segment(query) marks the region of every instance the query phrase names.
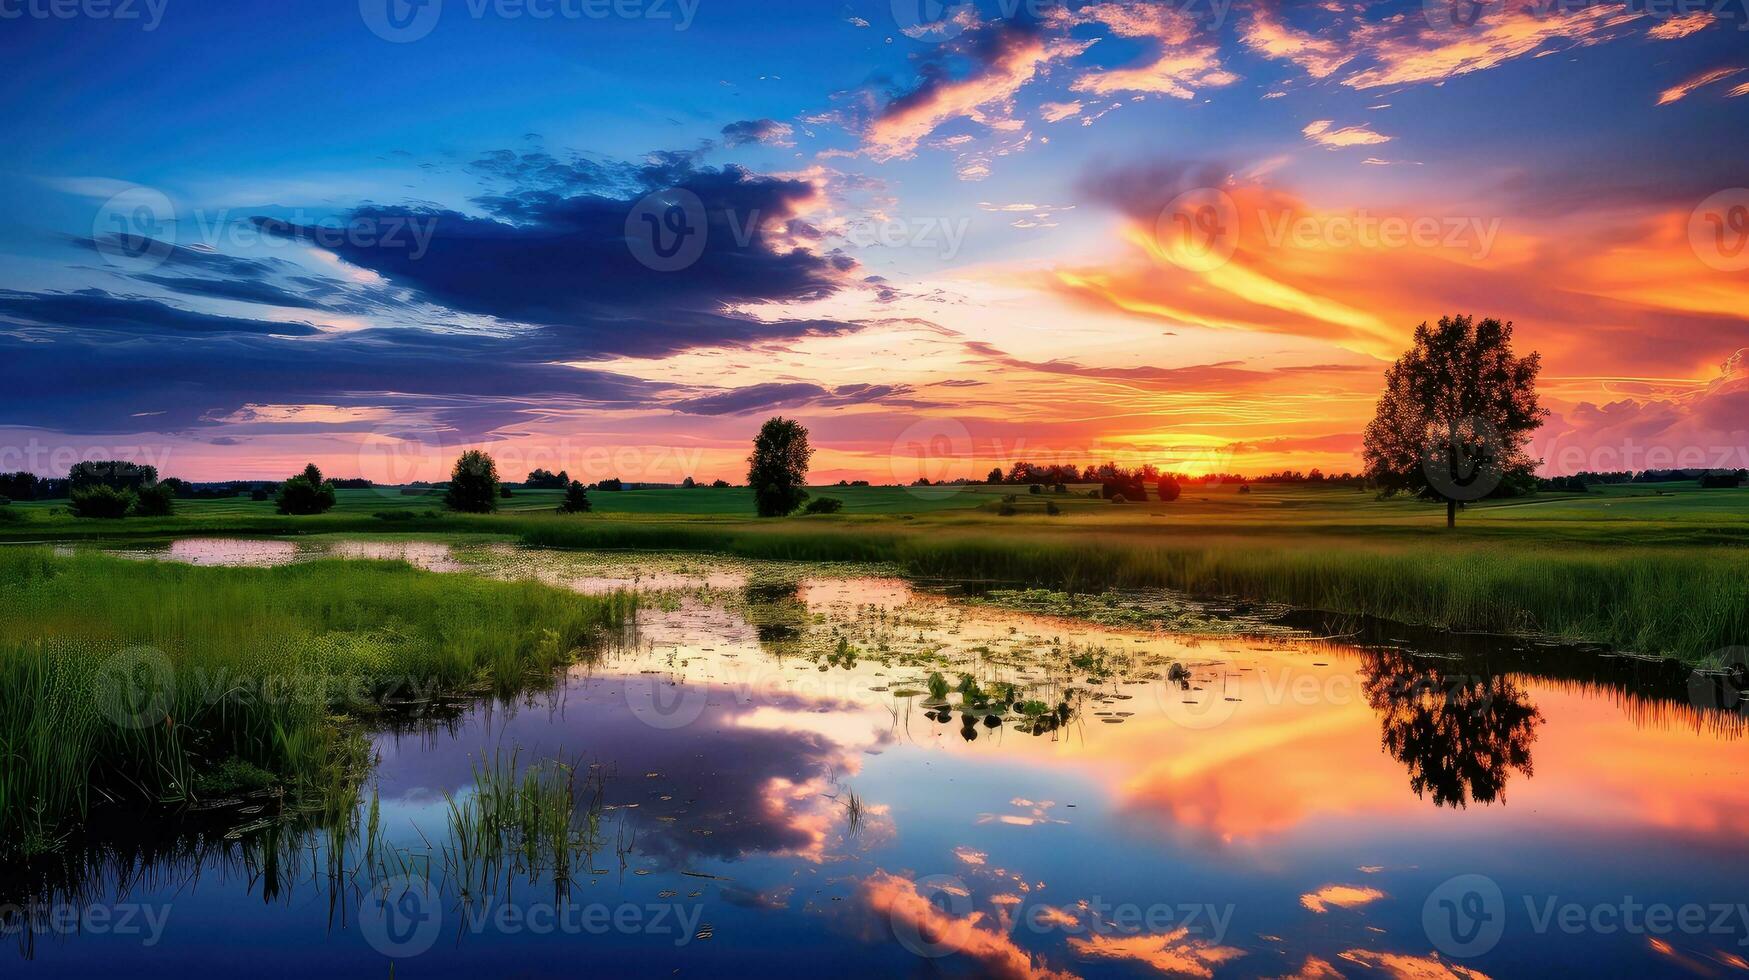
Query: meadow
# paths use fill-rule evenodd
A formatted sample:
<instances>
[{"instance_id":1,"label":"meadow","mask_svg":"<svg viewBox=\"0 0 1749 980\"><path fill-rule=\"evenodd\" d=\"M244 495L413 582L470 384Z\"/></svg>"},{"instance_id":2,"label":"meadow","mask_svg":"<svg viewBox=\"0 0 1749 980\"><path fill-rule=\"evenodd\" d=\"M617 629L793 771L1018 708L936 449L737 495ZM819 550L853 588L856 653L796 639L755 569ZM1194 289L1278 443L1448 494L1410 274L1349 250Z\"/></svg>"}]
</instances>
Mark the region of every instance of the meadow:
<instances>
[{"instance_id":1,"label":"meadow","mask_svg":"<svg viewBox=\"0 0 1749 980\"><path fill-rule=\"evenodd\" d=\"M125 560L88 552L61 556L41 547L0 548L0 795L0 855L52 852L94 807L113 801L152 804L196 804L277 785L302 806L349 805L366 762L355 722L367 717L458 697L511 694L620 634L634 605L630 596L582 597L542 585L420 572L398 563L326 561L278 569L200 568Z\"/></svg>"},{"instance_id":2,"label":"meadow","mask_svg":"<svg viewBox=\"0 0 1749 980\"><path fill-rule=\"evenodd\" d=\"M53 502L17 503L0 526L0 541L114 541L187 535L408 534L439 538L486 535L554 548L691 550L772 559L887 562L914 576L997 581L1085 592L1117 587L1166 587L1456 629L1544 634L1709 664L1749 640L1749 490L1703 490L1692 484L1630 484L1476 504L1465 508L1454 531L1444 528L1442 508L1404 498L1382 500L1354 488L1254 484L1246 492L1231 484L1188 488L1178 501L1114 504L1088 495L1089 486L1034 495L1024 487L817 487L811 492L843 500L842 513L759 520L744 488L593 492L591 515L559 516L557 491L517 491L494 516L443 514L438 497L409 497L392 490L341 491L335 510L313 518L276 516L271 503L237 500L181 502L175 517L105 521L74 519Z\"/></svg>"}]
</instances>

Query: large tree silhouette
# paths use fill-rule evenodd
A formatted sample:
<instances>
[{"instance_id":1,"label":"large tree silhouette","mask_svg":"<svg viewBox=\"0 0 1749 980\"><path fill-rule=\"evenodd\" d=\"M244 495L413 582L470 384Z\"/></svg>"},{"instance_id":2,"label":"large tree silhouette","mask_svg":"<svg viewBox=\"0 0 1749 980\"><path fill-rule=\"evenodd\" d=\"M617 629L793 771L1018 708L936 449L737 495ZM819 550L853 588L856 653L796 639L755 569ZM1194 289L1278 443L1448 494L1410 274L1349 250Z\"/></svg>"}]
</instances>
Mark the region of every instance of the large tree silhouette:
<instances>
[{"instance_id":1,"label":"large tree silhouette","mask_svg":"<svg viewBox=\"0 0 1749 980\"><path fill-rule=\"evenodd\" d=\"M1447 527L1455 526L1457 505L1490 496L1528 481L1536 462L1525 450L1530 436L1548 413L1539 406L1535 385L1541 362L1536 352L1519 359L1512 351L1512 324L1489 318L1476 323L1470 316L1443 317L1435 328L1423 323L1416 329L1414 346L1387 371L1385 392L1365 433L1364 453L1369 475L1385 493L1406 492L1447 503Z\"/></svg>"},{"instance_id":2,"label":"large tree silhouette","mask_svg":"<svg viewBox=\"0 0 1749 980\"><path fill-rule=\"evenodd\" d=\"M1465 807L1471 801L1488 804L1500 798L1513 771L1532 776L1531 746L1544 717L1510 676L1495 674L1447 674L1394 649L1370 656L1363 667L1362 689L1369 704L1380 715L1382 748L1408 769L1411 786L1418 796L1430 795L1437 806Z\"/></svg>"},{"instance_id":3,"label":"large tree silhouette","mask_svg":"<svg viewBox=\"0 0 1749 980\"><path fill-rule=\"evenodd\" d=\"M749 458L748 484L754 492L758 514L763 517L789 515L806 500L805 480L813 451L809 446L807 429L798 422L780 417L773 417L765 422L755 440L753 451Z\"/></svg>"}]
</instances>

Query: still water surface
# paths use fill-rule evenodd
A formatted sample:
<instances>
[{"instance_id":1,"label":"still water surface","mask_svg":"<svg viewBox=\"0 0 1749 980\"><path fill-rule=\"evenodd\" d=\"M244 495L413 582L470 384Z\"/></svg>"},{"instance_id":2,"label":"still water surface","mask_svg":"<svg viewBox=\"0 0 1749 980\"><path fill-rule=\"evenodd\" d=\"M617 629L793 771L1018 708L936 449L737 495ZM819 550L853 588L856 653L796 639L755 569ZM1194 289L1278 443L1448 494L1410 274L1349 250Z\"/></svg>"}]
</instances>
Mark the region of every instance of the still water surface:
<instances>
[{"instance_id":1,"label":"still water surface","mask_svg":"<svg viewBox=\"0 0 1749 980\"><path fill-rule=\"evenodd\" d=\"M966 593L848 568L357 541L322 544L180 541L150 558L267 565L322 554L401 559L436 570L536 576L583 591L636 587L645 594L635 635L531 695L437 710L373 735L377 761L347 840L235 816L244 833L210 834L119 860L85 878L79 905L129 903L159 922L153 936L101 927L18 936L8 975L360 975L397 977L831 975L1174 977L1331 976L1735 975L1749 967L1749 751L1743 714L1682 672L1635 660L1476 637L1412 636L1400 628L1318 625L1322 637L1203 608L1206 634L1171 633L1121 616L1123 597L1094 610L1111 626L1050 612L1061 596ZM495 863L467 860L466 810L480 767L569 773L584 789L563 850ZM972 675L987 700L939 709L926 690L929 674Z\"/></svg>"}]
</instances>

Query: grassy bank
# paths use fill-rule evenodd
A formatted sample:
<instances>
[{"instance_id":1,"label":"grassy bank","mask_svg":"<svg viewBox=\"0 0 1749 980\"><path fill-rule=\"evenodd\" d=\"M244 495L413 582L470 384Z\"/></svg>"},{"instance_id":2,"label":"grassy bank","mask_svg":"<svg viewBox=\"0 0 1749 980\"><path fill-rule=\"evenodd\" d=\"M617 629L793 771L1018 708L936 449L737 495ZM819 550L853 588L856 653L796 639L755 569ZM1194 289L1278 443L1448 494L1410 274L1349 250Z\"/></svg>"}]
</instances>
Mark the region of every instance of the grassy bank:
<instances>
[{"instance_id":1,"label":"grassy bank","mask_svg":"<svg viewBox=\"0 0 1749 980\"><path fill-rule=\"evenodd\" d=\"M1700 490L1691 485L1634 484L1480 504L1465 509L1454 532L1444 529L1441 508L1336 488L1271 486L1191 488L1178 502L1115 505L1076 493L1034 495L1015 487L909 490L877 487L815 488L847 502L843 515L762 520L748 516L744 490L596 492L597 513L574 518L555 515L555 492L521 492L496 516L463 516L430 512L431 501L368 491L342 492L337 510L317 518L275 516L270 505L242 500L188 503L172 518L109 522L71 519L50 504L14 505L21 516L0 525L0 540L120 539L188 534L400 533L431 537L494 534L533 545L564 548L691 550L769 559L889 562L919 576L1000 580L1078 590L1153 586L1221 594L1458 629L1543 632L1706 663L1724 647L1749 643L1749 490ZM996 506L1011 493L1019 514L1001 517ZM402 519L379 519L386 506L407 513ZM1059 504L1060 517L1042 513L1045 499Z\"/></svg>"},{"instance_id":2,"label":"grassy bank","mask_svg":"<svg viewBox=\"0 0 1749 980\"><path fill-rule=\"evenodd\" d=\"M109 799L195 801L278 779L298 793L320 794L358 760L348 718L446 694L514 690L531 672L551 670L625 624L631 599L582 597L531 582L509 583L426 573L391 563L324 561L276 569L217 569L134 562L88 554L62 558L38 547L0 550L0 852L48 851L94 805Z\"/></svg>"}]
</instances>

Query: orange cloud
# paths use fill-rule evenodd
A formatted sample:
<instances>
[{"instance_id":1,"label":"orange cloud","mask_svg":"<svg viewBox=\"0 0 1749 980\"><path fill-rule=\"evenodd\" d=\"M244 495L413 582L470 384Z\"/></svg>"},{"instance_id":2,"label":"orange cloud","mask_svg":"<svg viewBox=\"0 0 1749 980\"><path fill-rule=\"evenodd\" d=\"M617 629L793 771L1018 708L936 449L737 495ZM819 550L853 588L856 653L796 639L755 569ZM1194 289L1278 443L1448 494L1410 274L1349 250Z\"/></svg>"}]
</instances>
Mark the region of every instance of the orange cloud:
<instances>
[{"instance_id":1,"label":"orange cloud","mask_svg":"<svg viewBox=\"0 0 1749 980\"><path fill-rule=\"evenodd\" d=\"M1363 125L1332 129L1333 120L1317 120L1307 125L1302 131L1308 140L1330 148L1339 148L1363 145L1373 145L1389 142L1392 138L1373 131Z\"/></svg>"},{"instance_id":2,"label":"orange cloud","mask_svg":"<svg viewBox=\"0 0 1749 980\"><path fill-rule=\"evenodd\" d=\"M1670 40L1683 38L1703 30L1714 22L1713 16L1706 11L1673 17L1662 21L1648 31L1648 36L1654 39Z\"/></svg>"},{"instance_id":3,"label":"orange cloud","mask_svg":"<svg viewBox=\"0 0 1749 980\"><path fill-rule=\"evenodd\" d=\"M1130 2L1103 2L1084 7L1073 16L1073 24L1103 23L1114 36L1152 39L1160 43L1162 52L1153 62L1142 66L1093 72L1081 76L1071 87L1076 91L1104 95L1128 92L1163 94L1186 100L1194 98L1199 88L1227 86L1239 78L1223 68L1217 47L1209 43L1192 43L1197 33L1195 18L1187 11L1168 5L1134 0Z\"/></svg>"},{"instance_id":4,"label":"orange cloud","mask_svg":"<svg viewBox=\"0 0 1749 980\"><path fill-rule=\"evenodd\" d=\"M865 148L872 158L883 161L912 156L921 141L945 123L962 117L982 122L1004 119L1011 115L1013 96L1052 62L1080 54L1091 42L1010 35L990 62L965 79L929 83L893 101L864 133Z\"/></svg>"},{"instance_id":5,"label":"orange cloud","mask_svg":"<svg viewBox=\"0 0 1749 980\"><path fill-rule=\"evenodd\" d=\"M1742 72L1743 68L1721 68L1705 72L1662 91L1657 101L1657 105L1668 105L1681 100L1700 88L1734 76ZM1740 93L1733 89L1732 96Z\"/></svg>"},{"instance_id":6,"label":"orange cloud","mask_svg":"<svg viewBox=\"0 0 1749 980\"><path fill-rule=\"evenodd\" d=\"M1234 947L1215 945L1206 941L1189 937L1187 927L1166 933L1129 936L1119 936L1100 933L1085 938L1071 937L1067 942L1080 955L1090 958L1122 960L1133 960L1168 975L1207 978L1213 977L1213 967L1245 955L1245 951Z\"/></svg>"},{"instance_id":7,"label":"orange cloud","mask_svg":"<svg viewBox=\"0 0 1749 980\"><path fill-rule=\"evenodd\" d=\"M1385 893L1377 889L1369 887L1335 884L1330 884L1300 897L1301 906L1316 913L1325 913L1330 907L1353 908L1384 898Z\"/></svg>"},{"instance_id":8,"label":"orange cloud","mask_svg":"<svg viewBox=\"0 0 1749 980\"><path fill-rule=\"evenodd\" d=\"M954 916L938 908L909 880L878 870L862 883L861 897L871 910L886 916L898 934L921 937L933 947L962 954L979 961L982 970L989 976L1051 980L1069 980L1073 974L1048 968L1036 962L1031 954L1019 948L1012 938L992 925L985 925L985 913L974 911L965 916Z\"/></svg>"},{"instance_id":9,"label":"orange cloud","mask_svg":"<svg viewBox=\"0 0 1749 980\"><path fill-rule=\"evenodd\" d=\"M1434 952L1424 956L1354 949L1340 954L1341 959L1366 967L1382 971L1399 980L1489 980L1488 975L1473 969L1445 962Z\"/></svg>"}]
</instances>

